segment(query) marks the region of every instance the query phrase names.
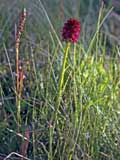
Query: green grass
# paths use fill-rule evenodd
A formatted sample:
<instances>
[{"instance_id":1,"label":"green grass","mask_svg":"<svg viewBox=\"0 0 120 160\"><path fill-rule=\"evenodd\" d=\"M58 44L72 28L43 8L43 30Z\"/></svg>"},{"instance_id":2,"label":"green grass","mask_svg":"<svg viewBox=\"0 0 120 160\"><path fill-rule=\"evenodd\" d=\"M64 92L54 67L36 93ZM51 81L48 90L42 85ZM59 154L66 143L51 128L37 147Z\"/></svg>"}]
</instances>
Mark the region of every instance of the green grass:
<instances>
[{"instance_id":1,"label":"green grass","mask_svg":"<svg viewBox=\"0 0 120 160\"><path fill-rule=\"evenodd\" d=\"M83 12L86 5L83 1L80 6L76 5L78 7L82 7L83 10L79 13L79 8L74 12L72 12L70 6L67 7L67 1L65 1L65 18L72 16L81 17L81 32L80 39L76 46L76 50L72 44L69 50L62 90L62 97L57 115L56 124L52 134L51 133L52 122L56 108L56 97L58 90L59 77L63 58L63 48L65 47L65 43L60 40L60 30L63 23L60 18L56 19L53 16L57 15L58 10L52 13L52 6L48 9L48 0L41 5L40 1L35 1L33 12L28 16L25 27L24 32L22 36L20 50L20 57L23 62L24 60L24 70L26 77L24 80L24 87L22 92L21 107L21 114L22 122L19 133L17 133L16 120L15 91L14 93L15 77L14 78L15 67L14 38L13 30L14 32L14 24L18 22L19 12L23 6L23 4L19 3L14 8L12 13L7 17L8 12L5 8L7 4L1 10L1 15L2 19L0 23L1 31L3 35L0 44L0 129L0 155L5 157L13 152L19 153L21 144L24 138L24 132L28 126L29 127L30 133L29 144L26 157L28 157L33 160L82 160L120 160L120 75L120 50L119 46L114 44L109 47L107 44L108 38L102 32L101 25L106 21L105 7L100 7L99 16L95 17L91 20L89 18L89 11L91 12L93 6L92 3L87 14ZM26 1L24 5L28 7L33 6ZM13 155L11 159L13 160L18 159ZM90 24L94 19L95 25ZM88 21L83 20L85 16ZM15 10L17 10L15 15Z\"/></svg>"}]
</instances>

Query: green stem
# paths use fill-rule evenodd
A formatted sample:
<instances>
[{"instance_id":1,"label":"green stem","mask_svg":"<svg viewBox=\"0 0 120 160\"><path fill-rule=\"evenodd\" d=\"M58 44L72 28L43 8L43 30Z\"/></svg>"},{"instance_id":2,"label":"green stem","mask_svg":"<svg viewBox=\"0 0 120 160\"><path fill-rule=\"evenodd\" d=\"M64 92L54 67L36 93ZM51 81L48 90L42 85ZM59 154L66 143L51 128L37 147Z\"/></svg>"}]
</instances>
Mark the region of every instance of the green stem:
<instances>
[{"instance_id":1,"label":"green stem","mask_svg":"<svg viewBox=\"0 0 120 160\"><path fill-rule=\"evenodd\" d=\"M55 119L54 119L55 121L57 117L57 113L59 109L61 99L62 95L62 89L64 80L65 68L68 55L69 48L70 46L70 42L67 42L64 54L63 63L62 62L62 67L61 71L58 85L58 89L56 101L55 108Z\"/></svg>"},{"instance_id":2,"label":"green stem","mask_svg":"<svg viewBox=\"0 0 120 160\"><path fill-rule=\"evenodd\" d=\"M74 71L73 82L74 87L73 85L74 92L73 90L74 95L73 98L74 96L74 100L75 112L75 129L77 127L78 119L78 111L77 98L77 94L76 81L76 75L75 77L76 73L76 44L75 42L74 47L73 57L73 61L74 65L73 63L74 67Z\"/></svg>"},{"instance_id":3,"label":"green stem","mask_svg":"<svg viewBox=\"0 0 120 160\"><path fill-rule=\"evenodd\" d=\"M63 59L62 66L61 70L60 75L58 86L58 90L55 104L55 110L52 121L53 122L53 126L51 128L50 126L49 139L49 151L48 160L53 160L53 156L52 149L53 148L52 145L53 139L53 135L56 123L57 118L57 114L59 109L60 104L62 95L62 89L64 81L65 68L67 60L69 48L70 46L70 42L67 42L66 45L64 53L64 57Z\"/></svg>"}]
</instances>

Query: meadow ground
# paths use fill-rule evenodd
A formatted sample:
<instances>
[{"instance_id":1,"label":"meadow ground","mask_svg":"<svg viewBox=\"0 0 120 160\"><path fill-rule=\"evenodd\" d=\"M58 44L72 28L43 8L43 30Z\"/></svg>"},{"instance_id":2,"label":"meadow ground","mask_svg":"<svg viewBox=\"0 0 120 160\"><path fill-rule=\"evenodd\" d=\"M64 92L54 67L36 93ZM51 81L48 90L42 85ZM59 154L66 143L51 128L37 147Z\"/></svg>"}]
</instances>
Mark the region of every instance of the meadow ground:
<instances>
[{"instance_id":1,"label":"meadow ground","mask_svg":"<svg viewBox=\"0 0 120 160\"><path fill-rule=\"evenodd\" d=\"M115 25L114 21L109 20L111 14L114 13L114 8L110 5L106 6L98 0L85 1L73 0L47 0L43 1L37 0L26 0L21 2L21 0L1 0L0 3L0 160L6 159L13 160L22 159L41 160L120 160L120 71L120 52L119 25ZM66 18L75 17L80 21L81 29L78 42L70 45L66 62L65 69L63 63L65 52L66 43L61 40L61 30ZM25 8L27 13L24 28L21 32L19 51L19 65L24 73L24 78L20 75L19 80L18 93L16 87L16 53L15 40L22 9ZM110 31L112 28L112 34ZM63 73L61 78L61 72Z\"/></svg>"}]
</instances>

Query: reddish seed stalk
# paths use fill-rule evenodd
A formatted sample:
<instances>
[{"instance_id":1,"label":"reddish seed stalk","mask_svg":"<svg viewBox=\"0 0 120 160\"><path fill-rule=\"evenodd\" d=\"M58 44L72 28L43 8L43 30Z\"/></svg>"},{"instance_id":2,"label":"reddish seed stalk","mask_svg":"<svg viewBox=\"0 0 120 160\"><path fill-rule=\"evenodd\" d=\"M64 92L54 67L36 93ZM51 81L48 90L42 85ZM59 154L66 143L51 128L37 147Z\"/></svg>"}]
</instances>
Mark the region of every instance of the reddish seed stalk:
<instances>
[{"instance_id":1,"label":"reddish seed stalk","mask_svg":"<svg viewBox=\"0 0 120 160\"><path fill-rule=\"evenodd\" d=\"M26 18L26 9L24 8L21 14L20 20L18 26L16 36L15 46L16 54L16 76L17 74L16 79L16 93L20 92L19 91L19 75L18 77L19 73L19 49L20 41L21 33L22 33Z\"/></svg>"},{"instance_id":2,"label":"reddish seed stalk","mask_svg":"<svg viewBox=\"0 0 120 160\"><path fill-rule=\"evenodd\" d=\"M24 8L21 14L20 20L17 28L16 38L15 43L16 59L16 99L17 115L17 121L19 125L20 121L20 99L22 87L23 75L23 67L22 70L19 70L19 52L20 38L22 33L26 18L26 9Z\"/></svg>"}]
</instances>

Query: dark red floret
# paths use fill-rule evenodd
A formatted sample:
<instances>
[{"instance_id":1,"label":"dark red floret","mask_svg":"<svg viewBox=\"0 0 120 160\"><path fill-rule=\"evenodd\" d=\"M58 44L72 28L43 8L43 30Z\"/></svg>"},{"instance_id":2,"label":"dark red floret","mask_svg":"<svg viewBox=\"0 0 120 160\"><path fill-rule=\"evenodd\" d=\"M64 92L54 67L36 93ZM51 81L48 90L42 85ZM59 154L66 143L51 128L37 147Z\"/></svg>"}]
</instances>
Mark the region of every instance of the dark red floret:
<instances>
[{"instance_id":1,"label":"dark red floret","mask_svg":"<svg viewBox=\"0 0 120 160\"><path fill-rule=\"evenodd\" d=\"M73 18L68 19L66 22L65 22L63 27L62 30L62 38L64 41L68 41L73 43L78 41L79 36L80 32L80 23L77 19Z\"/></svg>"}]
</instances>

